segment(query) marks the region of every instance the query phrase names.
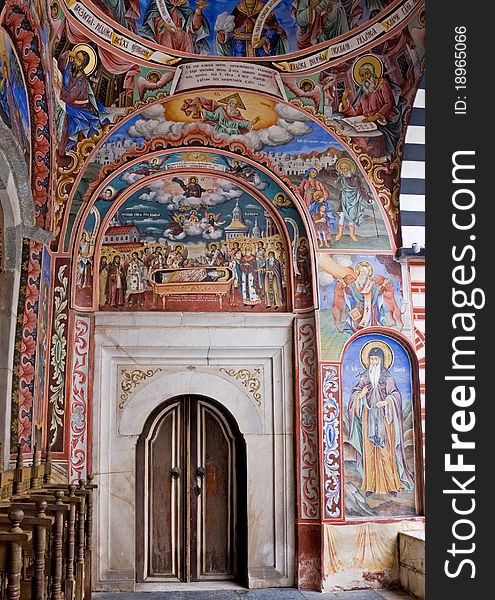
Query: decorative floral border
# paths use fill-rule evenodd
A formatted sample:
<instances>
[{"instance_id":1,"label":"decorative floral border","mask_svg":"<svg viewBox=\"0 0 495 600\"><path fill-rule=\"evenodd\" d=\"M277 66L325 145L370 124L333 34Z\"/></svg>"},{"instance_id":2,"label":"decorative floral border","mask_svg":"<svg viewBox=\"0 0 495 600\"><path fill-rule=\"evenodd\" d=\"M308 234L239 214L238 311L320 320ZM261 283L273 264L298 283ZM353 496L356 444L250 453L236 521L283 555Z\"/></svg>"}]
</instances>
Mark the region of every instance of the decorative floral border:
<instances>
[{"instance_id":1,"label":"decorative floral border","mask_svg":"<svg viewBox=\"0 0 495 600\"><path fill-rule=\"evenodd\" d=\"M25 239L23 244L21 278L20 285L18 306L16 340L14 355L11 419L11 450L15 452L15 446L19 443L26 445L26 452L30 449L32 442L32 415L34 392L37 340L37 324L39 293L41 275L42 245L37 242Z\"/></svg>"},{"instance_id":2,"label":"decorative floral border","mask_svg":"<svg viewBox=\"0 0 495 600\"><path fill-rule=\"evenodd\" d=\"M339 519L343 517L342 502L342 489L340 440L341 434L341 418L339 402L340 378L340 366L333 364L323 364L321 368L321 375L323 399L322 415L323 421L322 435L323 439L323 472L324 516L329 519Z\"/></svg>"},{"instance_id":3,"label":"decorative floral border","mask_svg":"<svg viewBox=\"0 0 495 600\"><path fill-rule=\"evenodd\" d=\"M316 330L315 321L313 317L298 320L297 325L298 390L298 421L299 471L299 508L300 518L314 520L320 518L318 446L318 418L317 395Z\"/></svg>"},{"instance_id":4,"label":"decorative floral border","mask_svg":"<svg viewBox=\"0 0 495 600\"><path fill-rule=\"evenodd\" d=\"M90 342L91 320L88 316L76 315L74 322L74 331L72 355L72 366L71 389L68 420L70 424L69 475L69 481L73 482L86 477L87 473L88 446L89 384Z\"/></svg>"},{"instance_id":5,"label":"decorative floral border","mask_svg":"<svg viewBox=\"0 0 495 600\"><path fill-rule=\"evenodd\" d=\"M51 370L50 375L48 412L47 419L47 445L55 452L64 452L64 421L66 389L67 339L68 317L69 263L67 259L59 259L56 263L54 287L54 292L50 356Z\"/></svg>"}]
</instances>

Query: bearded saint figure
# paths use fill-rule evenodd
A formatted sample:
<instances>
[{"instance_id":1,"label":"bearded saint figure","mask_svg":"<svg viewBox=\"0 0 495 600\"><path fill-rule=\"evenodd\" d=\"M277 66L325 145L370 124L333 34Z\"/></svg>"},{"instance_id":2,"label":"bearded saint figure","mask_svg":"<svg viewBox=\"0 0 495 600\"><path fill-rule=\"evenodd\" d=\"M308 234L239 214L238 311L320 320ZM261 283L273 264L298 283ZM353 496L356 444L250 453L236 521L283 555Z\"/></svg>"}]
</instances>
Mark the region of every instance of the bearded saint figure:
<instances>
[{"instance_id":1,"label":"bearded saint figure","mask_svg":"<svg viewBox=\"0 0 495 600\"><path fill-rule=\"evenodd\" d=\"M357 70L360 83L357 93L352 102L349 101L349 92L346 88L343 94L341 104L339 108L340 114L346 117L363 116L363 122L375 123L376 127L383 137L385 155L389 157L393 155L402 131L402 117L406 103L405 98L399 98L397 104L393 88L398 89L396 84L392 84L385 78L381 76L383 68L379 62L370 59L369 62L362 62ZM367 58L363 57L362 61Z\"/></svg>"},{"instance_id":2,"label":"bearded saint figure","mask_svg":"<svg viewBox=\"0 0 495 600\"><path fill-rule=\"evenodd\" d=\"M344 289L345 298L348 309L348 320L351 330L354 332L369 326L384 324L383 303L383 289L388 280L379 285L372 280L373 268L371 264L363 261L357 264L354 270L357 278L350 275L346 275L341 282Z\"/></svg>"},{"instance_id":3,"label":"bearded saint figure","mask_svg":"<svg viewBox=\"0 0 495 600\"><path fill-rule=\"evenodd\" d=\"M230 135L243 135L250 131L260 119L259 115L251 121L245 118L242 114L240 109L246 109L239 94L234 94L218 101L201 97L185 100L182 107L182 111L188 116L200 121L213 127L216 133Z\"/></svg>"},{"instance_id":4,"label":"bearded saint figure","mask_svg":"<svg viewBox=\"0 0 495 600\"><path fill-rule=\"evenodd\" d=\"M385 354L383 348L387 349L389 368L393 360L392 350L383 342L369 342L370 349L366 360L364 351L367 345L361 351L362 361L366 369L359 377L359 381L352 391L348 407L349 427L349 442L356 451L356 467L362 478L361 490L368 496L375 494L389 494L394 496L403 491L412 491L414 482L413 477L407 466L404 445L402 398L394 378L385 364Z\"/></svg>"}]
</instances>

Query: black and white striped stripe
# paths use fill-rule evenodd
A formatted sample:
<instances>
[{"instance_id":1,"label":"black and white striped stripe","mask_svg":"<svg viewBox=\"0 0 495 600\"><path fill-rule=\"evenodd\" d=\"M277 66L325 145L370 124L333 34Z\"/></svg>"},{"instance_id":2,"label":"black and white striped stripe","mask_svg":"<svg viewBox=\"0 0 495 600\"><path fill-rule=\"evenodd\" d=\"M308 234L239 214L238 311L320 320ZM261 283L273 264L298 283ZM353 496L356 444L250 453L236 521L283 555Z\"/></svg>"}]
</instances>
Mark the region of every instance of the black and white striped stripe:
<instances>
[{"instance_id":1,"label":"black and white striped stripe","mask_svg":"<svg viewBox=\"0 0 495 600\"><path fill-rule=\"evenodd\" d=\"M402 238L402 249L412 248L414 243L423 248L425 244L425 79L424 76L415 98L409 123L406 133L401 174L400 203Z\"/></svg>"}]
</instances>

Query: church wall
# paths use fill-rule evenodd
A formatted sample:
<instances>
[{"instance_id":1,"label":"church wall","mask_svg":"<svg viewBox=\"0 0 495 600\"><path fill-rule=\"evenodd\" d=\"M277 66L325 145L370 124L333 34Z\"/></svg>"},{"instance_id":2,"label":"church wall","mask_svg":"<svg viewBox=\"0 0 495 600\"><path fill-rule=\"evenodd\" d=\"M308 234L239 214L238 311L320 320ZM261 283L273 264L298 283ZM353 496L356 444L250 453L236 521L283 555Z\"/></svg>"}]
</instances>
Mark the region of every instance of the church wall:
<instances>
[{"instance_id":1,"label":"church wall","mask_svg":"<svg viewBox=\"0 0 495 600\"><path fill-rule=\"evenodd\" d=\"M0 343L8 348L5 391L10 421L2 425L6 440L5 457L21 442L28 458L36 444L51 451L58 476L74 481L94 471L99 486L97 579L100 589L131 589L135 578L133 445L139 430L124 430L126 406L142 400L142 421L169 394L199 391L193 373L212 383L211 394L222 403L233 397L232 412L244 429L252 461L271 451L267 475L276 493L268 497L251 472L249 482L253 492L250 586L276 585L329 590L386 585L397 579L395 549L397 532L422 527L422 435L424 423L424 262L397 258L403 245L400 210L401 159L415 94L424 69L424 6L422 0L383 0L372 13L367 2L342 3L305 23L305 2L231 1L201 6L191 34L180 26L191 3L162 2L169 14L161 14L153 0L143 9L119 14L104 1L70 4L0 0L0 67L8 62L9 87L1 86L13 138L19 146L33 198L33 229L17 233L18 268L0 275L11 283L12 295L2 292ZM390 349L404 419L396 428L415 478L411 492L365 490L355 465L357 449L350 443L349 406L353 383L367 369L360 354L367 341ZM371 70L394 110L364 124L362 103L377 96L365 87L361 69ZM261 368L259 399L226 371L238 372L247 359L249 368ZM249 40L235 40L235 24L243 20L244 4L252 4L254 32ZM156 19L170 19L171 29L154 30ZM133 381L131 366L152 375ZM275 530L284 539L280 549L268 535ZM175 387L168 376L174 371L186 388ZM164 354L159 356L144 337L145 331ZM126 558L117 551L118 544L128 544ZM199 334L194 341L184 331L189 327ZM261 340L274 353L264 356ZM11 115L14 96L20 111ZM160 380L168 393L157 394ZM271 506L261 517L259 505ZM116 258L122 269L110 269Z\"/></svg>"}]
</instances>

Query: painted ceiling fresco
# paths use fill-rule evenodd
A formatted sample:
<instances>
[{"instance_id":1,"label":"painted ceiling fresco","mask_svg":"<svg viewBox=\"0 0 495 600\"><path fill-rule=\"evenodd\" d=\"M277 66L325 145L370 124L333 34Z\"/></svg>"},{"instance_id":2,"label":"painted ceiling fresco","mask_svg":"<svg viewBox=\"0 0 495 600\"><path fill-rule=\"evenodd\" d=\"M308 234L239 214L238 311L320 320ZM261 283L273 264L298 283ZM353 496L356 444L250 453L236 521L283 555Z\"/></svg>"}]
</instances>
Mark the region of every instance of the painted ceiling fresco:
<instances>
[{"instance_id":1,"label":"painted ceiling fresco","mask_svg":"<svg viewBox=\"0 0 495 600\"><path fill-rule=\"evenodd\" d=\"M261 59L290 54L325 43L345 34L375 18L390 4L390 0L270 0L217 0L213 2L204 0L95 0L82 2L66 2L66 7L74 17L104 35L105 31L99 24L104 23L106 27L142 44L162 47L165 52L177 54Z\"/></svg>"}]
</instances>

